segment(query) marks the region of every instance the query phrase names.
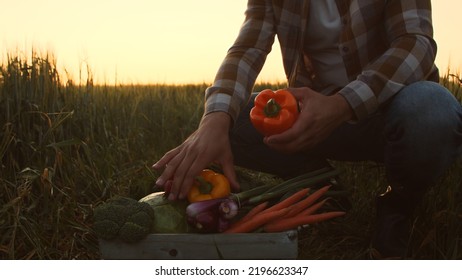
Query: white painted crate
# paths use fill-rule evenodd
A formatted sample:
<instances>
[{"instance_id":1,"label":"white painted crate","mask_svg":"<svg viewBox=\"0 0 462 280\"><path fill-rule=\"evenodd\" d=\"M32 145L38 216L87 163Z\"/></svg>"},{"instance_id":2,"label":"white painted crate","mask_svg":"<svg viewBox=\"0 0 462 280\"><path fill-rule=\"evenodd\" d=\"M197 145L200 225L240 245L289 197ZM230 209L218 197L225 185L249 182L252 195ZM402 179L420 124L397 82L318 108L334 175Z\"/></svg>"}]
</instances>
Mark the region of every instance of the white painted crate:
<instances>
[{"instance_id":1,"label":"white painted crate","mask_svg":"<svg viewBox=\"0 0 462 280\"><path fill-rule=\"evenodd\" d=\"M212 259L296 259L298 254L298 238L297 231L288 231L279 233L253 233L231 234L150 234L142 241L135 243L126 243L118 241L112 241L100 240L99 243L101 253L103 259Z\"/></svg>"}]
</instances>

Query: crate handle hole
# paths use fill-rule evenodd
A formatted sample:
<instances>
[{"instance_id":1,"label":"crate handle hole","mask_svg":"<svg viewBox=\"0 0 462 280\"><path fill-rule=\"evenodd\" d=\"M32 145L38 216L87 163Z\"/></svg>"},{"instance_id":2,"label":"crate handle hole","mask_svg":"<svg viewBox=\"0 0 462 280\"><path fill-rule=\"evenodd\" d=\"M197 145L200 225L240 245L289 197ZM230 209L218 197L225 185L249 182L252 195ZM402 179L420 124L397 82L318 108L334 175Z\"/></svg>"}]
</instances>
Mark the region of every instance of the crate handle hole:
<instances>
[{"instance_id":1,"label":"crate handle hole","mask_svg":"<svg viewBox=\"0 0 462 280\"><path fill-rule=\"evenodd\" d=\"M173 257L176 257L178 253L179 252L175 249L171 249L169 252L169 255Z\"/></svg>"}]
</instances>

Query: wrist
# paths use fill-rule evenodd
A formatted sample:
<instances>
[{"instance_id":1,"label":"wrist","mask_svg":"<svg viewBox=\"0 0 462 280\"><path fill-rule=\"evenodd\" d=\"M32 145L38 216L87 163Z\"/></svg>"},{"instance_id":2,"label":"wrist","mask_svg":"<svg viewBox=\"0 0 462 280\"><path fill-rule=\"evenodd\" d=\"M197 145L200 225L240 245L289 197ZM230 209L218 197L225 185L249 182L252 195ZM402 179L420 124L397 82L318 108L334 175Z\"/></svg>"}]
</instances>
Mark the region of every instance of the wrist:
<instances>
[{"instance_id":1,"label":"wrist","mask_svg":"<svg viewBox=\"0 0 462 280\"><path fill-rule=\"evenodd\" d=\"M335 100L336 105L339 113L341 116L342 121L345 121L343 122L354 120L355 116L355 114L352 108L346 98L341 95L342 94L337 93L332 96Z\"/></svg>"},{"instance_id":2,"label":"wrist","mask_svg":"<svg viewBox=\"0 0 462 280\"><path fill-rule=\"evenodd\" d=\"M200 123L200 126L206 126L210 125L215 126L219 128L223 128L227 130L231 129L232 123L232 119L230 115L228 113L220 111L215 112L209 113L203 116Z\"/></svg>"}]
</instances>

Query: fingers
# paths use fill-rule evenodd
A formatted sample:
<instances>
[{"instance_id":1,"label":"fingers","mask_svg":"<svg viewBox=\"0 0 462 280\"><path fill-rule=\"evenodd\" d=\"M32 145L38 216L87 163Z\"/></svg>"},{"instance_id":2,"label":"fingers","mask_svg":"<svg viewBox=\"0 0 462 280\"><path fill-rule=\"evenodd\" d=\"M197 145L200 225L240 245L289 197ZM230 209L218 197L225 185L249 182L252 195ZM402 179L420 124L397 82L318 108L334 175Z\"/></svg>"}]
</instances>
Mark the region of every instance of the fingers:
<instances>
[{"instance_id":1,"label":"fingers","mask_svg":"<svg viewBox=\"0 0 462 280\"><path fill-rule=\"evenodd\" d=\"M164 170L157 180L156 185L164 187L164 186L168 179L170 179L173 174L175 170L176 166L172 165L173 164L168 165L172 160L175 157L181 152L180 147L174 148L176 149L171 150L164 155L161 159L152 166L153 169L158 170L164 169Z\"/></svg>"},{"instance_id":2,"label":"fingers","mask_svg":"<svg viewBox=\"0 0 462 280\"><path fill-rule=\"evenodd\" d=\"M292 127L283 132L282 133L264 137L264 142L268 145L287 144L297 139L298 137L301 133L300 129L297 125L297 123L295 123Z\"/></svg>"},{"instance_id":3,"label":"fingers","mask_svg":"<svg viewBox=\"0 0 462 280\"><path fill-rule=\"evenodd\" d=\"M225 160L222 164L223 174L224 172L225 177L227 177L230 183L232 191L236 192L240 190L240 186L238 182L236 174L233 163L232 157L231 155L231 159L227 160Z\"/></svg>"},{"instance_id":4,"label":"fingers","mask_svg":"<svg viewBox=\"0 0 462 280\"><path fill-rule=\"evenodd\" d=\"M155 163L153 164L152 168L159 170L165 168L168 162L177 155L180 151L180 147L176 147L178 148L173 149L168 152L159 160Z\"/></svg>"},{"instance_id":5,"label":"fingers","mask_svg":"<svg viewBox=\"0 0 462 280\"><path fill-rule=\"evenodd\" d=\"M166 183L169 182L168 190L169 188L168 199L173 200L182 199L186 198L188 192L193 182L195 176L200 172L201 168L197 167L201 162L197 163L197 156L184 151L184 147L181 146L169 152L156 163L153 166L154 169L164 169L156 181L156 185L166 188Z\"/></svg>"},{"instance_id":6,"label":"fingers","mask_svg":"<svg viewBox=\"0 0 462 280\"><path fill-rule=\"evenodd\" d=\"M317 92L312 89L308 87L303 87L299 88L287 88L288 91L298 100L300 107L301 110L302 108L304 103L312 98L314 97L312 96L322 95L321 93Z\"/></svg>"},{"instance_id":7,"label":"fingers","mask_svg":"<svg viewBox=\"0 0 462 280\"><path fill-rule=\"evenodd\" d=\"M169 188L168 200L181 200L186 198L195 178L200 172L203 169L211 162L206 161L209 158L206 154L206 147L198 145L193 148L191 146L191 141L186 140L183 144L164 155L157 163L153 165L153 168L159 170L163 169L161 174L156 181L156 185L166 188L166 182L171 181Z\"/></svg>"},{"instance_id":8,"label":"fingers","mask_svg":"<svg viewBox=\"0 0 462 280\"><path fill-rule=\"evenodd\" d=\"M299 137L289 141L280 141L276 139L268 137L263 140L266 145L272 149L276 150L283 153L290 154L297 152L305 148L306 144L302 141L303 139Z\"/></svg>"},{"instance_id":9,"label":"fingers","mask_svg":"<svg viewBox=\"0 0 462 280\"><path fill-rule=\"evenodd\" d=\"M286 153L293 153L301 150L306 143L306 139L308 128L306 127L310 124L308 122L304 122L297 120L292 127L282 133L265 137L263 140L266 145L273 149Z\"/></svg>"},{"instance_id":10,"label":"fingers","mask_svg":"<svg viewBox=\"0 0 462 280\"><path fill-rule=\"evenodd\" d=\"M156 185L162 186L167 191L168 189L168 200L181 200L186 198L189 191L194 182L196 176L211 163L206 160L205 151L191 152L193 151L186 152L186 147L182 150L177 148L177 150L173 150L168 153L152 167L159 169L163 166L163 170L156 182ZM239 190L239 185L233 163L231 151L224 153L224 157L216 162L222 166L224 174L230 182L231 187L233 191Z\"/></svg>"},{"instance_id":11,"label":"fingers","mask_svg":"<svg viewBox=\"0 0 462 280\"><path fill-rule=\"evenodd\" d=\"M173 180L172 191L169 197L170 200L174 200L178 199L181 200L186 198L189 191L193 184L195 178L200 172L207 164L196 154L194 155L186 155L178 166L174 174Z\"/></svg>"},{"instance_id":12,"label":"fingers","mask_svg":"<svg viewBox=\"0 0 462 280\"><path fill-rule=\"evenodd\" d=\"M299 101L303 99L306 95L306 92L311 90L310 89L305 87L303 88L288 88L287 90Z\"/></svg>"}]
</instances>

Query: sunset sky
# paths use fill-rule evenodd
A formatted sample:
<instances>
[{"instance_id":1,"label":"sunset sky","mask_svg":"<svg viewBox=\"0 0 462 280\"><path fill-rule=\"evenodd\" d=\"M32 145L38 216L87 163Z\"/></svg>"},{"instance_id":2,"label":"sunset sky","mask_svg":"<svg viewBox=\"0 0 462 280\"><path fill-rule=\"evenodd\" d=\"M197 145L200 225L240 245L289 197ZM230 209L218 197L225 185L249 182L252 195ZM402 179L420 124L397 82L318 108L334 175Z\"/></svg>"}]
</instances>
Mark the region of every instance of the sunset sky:
<instances>
[{"instance_id":1,"label":"sunset sky","mask_svg":"<svg viewBox=\"0 0 462 280\"><path fill-rule=\"evenodd\" d=\"M61 73L69 73L74 80L78 80L80 70L85 73L88 65L97 83L132 83L136 84L157 83L190 83L211 82L219 65L235 38L243 20L247 0L203 0L195 1L187 0L171 1L149 0L82 0L78 1L58 0L1 0L0 16L1 27L0 36L1 58L4 62L8 54L30 54L33 47L38 53L50 53L54 55ZM434 0L433 5L433 15L435 35L438 45L437 64L444 73L449 66L451 72L458 73L462 65L462 40L460 33L460 18L462 14L462 1L446 0ZM259 81L271 82L284 80L279 47L276 43L260 76Z\"/></svg>"}]
</instances>

